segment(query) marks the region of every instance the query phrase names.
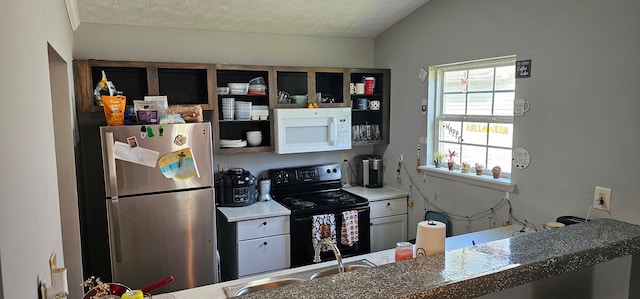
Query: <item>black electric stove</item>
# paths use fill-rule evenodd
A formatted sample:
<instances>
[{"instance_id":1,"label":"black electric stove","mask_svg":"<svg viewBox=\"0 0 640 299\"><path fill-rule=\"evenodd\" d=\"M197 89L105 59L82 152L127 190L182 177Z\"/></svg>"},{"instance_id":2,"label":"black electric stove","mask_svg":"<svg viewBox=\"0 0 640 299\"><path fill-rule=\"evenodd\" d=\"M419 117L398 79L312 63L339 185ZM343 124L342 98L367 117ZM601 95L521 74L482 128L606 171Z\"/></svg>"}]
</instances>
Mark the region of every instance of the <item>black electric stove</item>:
<instances>
[{"instance_id":1,"label":"black electric stove","mask_svg":"<svg viewBox=\"0 0 640 299\"><path fill-rule=\"evenodd\" d=\"M345 210L368 206L368 201L364 198L356 196L341 190L341 174L339 164L324 164L322 165L315 165L289 168L273 169L269 170L269 174L272 184L272 188L271 193L274 199L289 209L293 215L306 214L317 214L339 210Z\"/></svg>"},{"instance_id":2,"label":"black electric stove","mask_svg":"<svg viewBox=\"0 0 640 299\"><path fill-rule=\"evenodd\" d=\"M272 186L271 192L273 199L285 206L291 211L290 222L290 234L291 240L290 244L291 267L313 264L314 249L312 243L312 224L314 216L333 214L338 236L337 245L343 257L353 256L370 252L370 210L367 199L351 194L341 190L341 174L339 163L275 169L268 170ZM357 211L358 219L359 241L350 246L340 244L339 235L343 220L344 211ZM322 261L335 259L332 252L321 252Z\"/></svg>"}]
</instances>

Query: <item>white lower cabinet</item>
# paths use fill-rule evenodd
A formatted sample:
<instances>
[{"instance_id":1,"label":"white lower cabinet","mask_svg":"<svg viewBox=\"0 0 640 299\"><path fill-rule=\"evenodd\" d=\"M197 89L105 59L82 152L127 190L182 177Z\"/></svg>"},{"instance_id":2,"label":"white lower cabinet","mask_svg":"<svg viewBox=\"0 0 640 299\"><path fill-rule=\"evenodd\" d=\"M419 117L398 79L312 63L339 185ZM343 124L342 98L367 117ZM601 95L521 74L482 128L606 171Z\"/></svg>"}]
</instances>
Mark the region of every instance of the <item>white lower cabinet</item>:
<instances>
[{"instance_id":1,"label":"white lower cabinet","mask_svg":"<svg viewBox=\"0 0 640 299\"><path fill-rule=\"evenodd\" d=\"M407 237L407 215L398 215L394 216L384 217L373 219L371 219L371 251L375 252L388 249L393 248L397 242L406 241Z\"/></svg>"},{"instance_id":2,"label":"white lower cabinet","mask_svg":"<svg viewBox=\"0 0 640 299\"><path fill-rule=\"evenodd\" d=\"M290 234L281 235L242 241L238 242L238 273L239 277L264 272L282 269L289 268L289 262Z\"/></svg>"},{"instance_id":3,"label":"white lower cabinet","mask_svg":"<svg viewBox=\"0 0 640 299\"><path fill-rule=\"evenodd\" d=\"M222 282L255 274L290 268L290 249L289 216L277 216L279 217L264 218L234 222L226 222L223 217L218 217L218 244L220 255L221 272Z\"/></svg>"},{"instance_id":4,"label":"white lower cabinet","mask_svg":"<svg viewBox=\"0 0 640 299\"><path fill-rule=\"evenodd\" d=\"M371 231L371 252L375 252L388 249L393 248L397 242L403 241L407 241L407 210L406 197L370 202L371 217L370 221Z\"/></svg>"}]
</instances>

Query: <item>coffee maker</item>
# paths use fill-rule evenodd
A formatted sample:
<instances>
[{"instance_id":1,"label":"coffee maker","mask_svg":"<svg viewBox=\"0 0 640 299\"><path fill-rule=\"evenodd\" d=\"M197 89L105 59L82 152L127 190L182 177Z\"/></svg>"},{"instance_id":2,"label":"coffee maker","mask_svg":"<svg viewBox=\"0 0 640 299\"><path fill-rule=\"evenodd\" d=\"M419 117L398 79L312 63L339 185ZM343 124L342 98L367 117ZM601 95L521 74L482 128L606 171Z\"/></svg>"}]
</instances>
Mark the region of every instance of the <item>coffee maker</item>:
<instances>
[{"instance_id":1,"label":"coffee maker","mask_svg":"<svg viewBox=\"0 0 640 299\"><path fill-rule=\"evenodd\" d=\"M374 155L363 155L355 157L356 163L357 172L358 180L358 184L365 187L372 188L378 188L383 186L382 177L383 179L383 164L382 157Z\"/></svg>"}]
</instances>

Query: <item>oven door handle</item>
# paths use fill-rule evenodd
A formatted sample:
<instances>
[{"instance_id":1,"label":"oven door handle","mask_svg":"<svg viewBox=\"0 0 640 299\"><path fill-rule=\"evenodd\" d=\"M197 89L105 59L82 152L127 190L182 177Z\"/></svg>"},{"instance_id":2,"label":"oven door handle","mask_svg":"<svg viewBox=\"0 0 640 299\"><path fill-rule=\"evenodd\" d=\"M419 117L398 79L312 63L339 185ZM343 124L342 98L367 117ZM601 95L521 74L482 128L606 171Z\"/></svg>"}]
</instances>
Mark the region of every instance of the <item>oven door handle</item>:
<instances>
[{"instance_id":1,"label":"oven door handle","mask_svg":"<svg viewBox=\"0 0 640 299\"><path fill-rule=\"evenodd\" d=\"M323 214L316 214L307 216L299 217L295 217L295 215L293 219L295 223L296 222L312 220L313 216L325 215ZM358 209L353 209L355 210L359 213L363 213L369 211L369 207L368 206L366 207L362 207ZM338 216L344 211L339 211L335 212L328 212L325 214L333 214ZM343 210L346 211L351 211L349 210Z\"/></svg>"}]
</instances>

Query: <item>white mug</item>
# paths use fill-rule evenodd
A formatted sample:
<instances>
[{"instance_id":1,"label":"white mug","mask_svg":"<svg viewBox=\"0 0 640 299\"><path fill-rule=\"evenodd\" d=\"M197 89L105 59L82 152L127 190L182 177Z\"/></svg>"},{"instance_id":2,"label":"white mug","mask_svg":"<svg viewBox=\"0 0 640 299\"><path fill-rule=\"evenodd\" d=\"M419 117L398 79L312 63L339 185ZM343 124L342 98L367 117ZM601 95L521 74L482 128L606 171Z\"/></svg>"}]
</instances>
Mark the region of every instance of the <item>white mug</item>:
<instances>
[{"instance_id":1,"label":"white mug","mask_svg":"<svg viewBox=\"0 0 640 299\"><path fill-rule=\"evenodd\" d=\"M355 93L358 94L364 94L364 92L365 84L363 83L356 83L355 86Z\"/></svg>"},{"instance_id":2,"label":"white mug","mask_svg":"<svg viewBox=\"0 0 640 299\"><path fill-rule=\"evenodd\" d=\"M521 98L519 98L514 100L514 115L518 116L522 116L527 112L528 112L530 108L530 104L528 100Z\"/></svg>"},{"instance_id":3,"label":"white mug","mask_svg":"<svg viewBox=\"0 0 640 299\"><path fill-rule=\"evenodd\" d=\"M370 109L373 110L379 110L380 108L380 101L376 100L372 100L371 102L370 100Z\"/></svg>"}]
</instances>

